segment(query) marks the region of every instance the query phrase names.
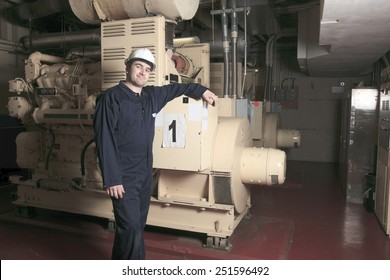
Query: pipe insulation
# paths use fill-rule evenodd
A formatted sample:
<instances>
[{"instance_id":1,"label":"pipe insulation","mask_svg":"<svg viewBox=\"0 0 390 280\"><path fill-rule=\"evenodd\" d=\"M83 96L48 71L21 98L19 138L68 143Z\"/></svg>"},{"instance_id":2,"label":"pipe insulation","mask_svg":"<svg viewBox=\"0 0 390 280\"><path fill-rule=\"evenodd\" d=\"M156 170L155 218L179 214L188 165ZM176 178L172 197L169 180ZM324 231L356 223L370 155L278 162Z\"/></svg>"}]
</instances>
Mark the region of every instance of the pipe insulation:
<instances>
[{"instance_id":1,"label":"pipe insulation","mask_svg":"<svg viewBox=\"0 0 390 280\"><path fill-rule=\"evenodd\" d=\"M61 57L54 56L45 54L42 53L37 51L29 55L28 60L29 61L32 63L40 65L42 61L43 62L56 63L61 63L65 62L65 59Z\"/></svg>"},{"instance_id":2,"label":"pipe insulation","mask_svg":"<svg viewBox=\"0 0 390 280\"><path fill-rule=\"evenodd\" d=\"M21 39L21 43L23 47L37 49L41 48L54 47L59 47L64 45L62 44L73 45L85 44L90 45L99 45L101 36L100 33L100 29L94 29L92 30L87 30L68 32L60 32L44 34L30 36L26 36Z\"/></svg>"},{"instance_id":3,"label":"pipe insulation","mask_svg":"<svg viewBox=\"0 0 390 280\"><path fill-rule=\"evenodd\" d=\"M111 21L133 18L139 18L159 14L169 19L175 20L177 19L188 20L193 18L198 9L199 4L199 0L69 0L69 3L73 12L79 19L85 23L95 25L100 25L101 21Z\"/></svg>"}]
</instances>

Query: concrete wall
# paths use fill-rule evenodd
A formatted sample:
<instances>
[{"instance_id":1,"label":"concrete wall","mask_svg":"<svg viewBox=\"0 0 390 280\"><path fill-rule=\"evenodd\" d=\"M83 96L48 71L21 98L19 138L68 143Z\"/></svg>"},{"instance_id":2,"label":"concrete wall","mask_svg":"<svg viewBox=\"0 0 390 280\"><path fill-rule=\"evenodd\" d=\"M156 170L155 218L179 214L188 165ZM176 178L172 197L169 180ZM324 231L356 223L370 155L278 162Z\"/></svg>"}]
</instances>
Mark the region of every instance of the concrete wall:
<instances>
[{"instance_id":1,"label":"concrete wall","mask_svg":"<svg viewBox=\"0 0 390 280\"><path fill-rule=\"evenodd\" d=\"M301 144L299 148L287 149L286 150L288 160L322 162L329 162L331 163L339 161L339 155L342 118L342 105L344 97L354 87L358 84L363 81L365 85L369 86L371 82L371 73L364 76L356 77L311 77L302 72L299 67L297 59L297 53L295 48L290 49L283 47L278 49L274 63L272 90L281 88L281 83L284 79L289 78L283 84L283 88L292 87L292 81L294 78L294 85L295 99L288 101L279 99L281 105L280 114L281 119L280 124L280 128L291 129L298 129L301 133ZM248 70L247 82L245 87L251 99L256 96L257 100L264 100L264 84L265 70L262 66L256 73L253 69ZM275 93L271 91L271 96L266 95L266 100L273 100L277 99Z\"/></svg>"},{"instance_id":2,"label":"concrete wall","mask_svg":"<svg viewBox=\"0 0 390 280\"><path fill-rule=\"evenodd\" d=\"M295 78L294 85L297 87L299 95L297 98L295 106L282 106L281 113L281 124L282 128L298 129L301 131L301 146L297 149L291 149L287 151L287 157L292 160L322 162L339 162L339 152L342 117L342 104L345 94L362 81L366 85L370 85L371 76L369 74L361 77L339 77L335 78L319 77L309 77L300 71L296 60L292 59L295 52L283 51L277 55L276 72L279 76L281 69L284 77L291 77ZM343 88L340 84L344 84Z\"/></svg>"}]
</instances>

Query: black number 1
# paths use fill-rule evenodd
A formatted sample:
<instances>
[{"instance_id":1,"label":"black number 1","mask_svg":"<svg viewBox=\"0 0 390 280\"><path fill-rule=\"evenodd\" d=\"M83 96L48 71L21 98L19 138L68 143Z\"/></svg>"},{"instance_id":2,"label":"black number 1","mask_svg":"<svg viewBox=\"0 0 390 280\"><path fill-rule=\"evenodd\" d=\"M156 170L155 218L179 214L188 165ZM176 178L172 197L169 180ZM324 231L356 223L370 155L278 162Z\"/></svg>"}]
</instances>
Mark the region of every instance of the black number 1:
<instances>
[{"instance_id":1,"label":"black number 1","mask_svg":"<svg viewBox=\"0 0 390 280\"><path fill-rule=\"evenodd\" d=\"M169 130L172 130L172 142L176 142L176 120L173 120L171 124L169 126Z\"/></svg>"}]
</instances>

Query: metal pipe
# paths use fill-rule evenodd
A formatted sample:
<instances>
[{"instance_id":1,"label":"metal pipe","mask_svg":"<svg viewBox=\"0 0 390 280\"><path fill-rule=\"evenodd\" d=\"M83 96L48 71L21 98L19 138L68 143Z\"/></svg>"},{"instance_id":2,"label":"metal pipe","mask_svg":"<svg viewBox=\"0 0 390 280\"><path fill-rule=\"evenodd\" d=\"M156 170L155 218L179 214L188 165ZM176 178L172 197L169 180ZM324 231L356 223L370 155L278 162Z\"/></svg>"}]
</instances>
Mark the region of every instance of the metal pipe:
<instances>
[{"instance_id":1,"label":"metal pipe","mask_svg":"<svg viewBox=\"0 0 390 280\"><path fill-rule=\"evenodd\" d=\"M384 62L386 67L388 67L390 65L387 57L387 54L383 55L385 56L381 56L383 57L381 58L383 62Z\"/></svg>"},{"instance_id":2,"label":"metal pipe","mask_svg":"<svg viewBox=\"0 0 390 280\"><path fill-rule=\"evenodd\" d=\"M99 46L89 46L87 47L83 47L71 49L67 54L66 57L68 59L72 59L76 57L82 57L95 58L98 60L100 60L101 56L101 47Z\"/></svg>"},{"instance_id":3,"label":"metal pipe","mask_svg":"<svg viewBox=\"0 0 390 280\"><path fill-rule=\"evenodd\" d=\"M298 13L298 12L303 10L312 8L317 6L320 5L320 0L313 0L309 2L308 3L292 5L289 6L275 7L274 10L277 15L289 14Z\"/></svg>"},{"instance_id":4,"label":"metal pipe","mask_svg":"<svg viewBox=\"0 0 390 280\"><path fill-rule=\"evenodd\" d=\"M88 148L91 144L95 142L95 140L96 139L92 138L85 144L82 150L80 157L80 161L81 167L80 165L81 170L81 174L82 178L81 177L82 183L81 181L81 186L85 187L86 186L86 182L85 177L86 177L85 166L85 155Z\"/></svg>"},{"instance_id":5,"label":"metal pipe","mask_svg":"<svg viewBox=\"0 0 390 280\"><path fill-rule=\"evenodd\" d=\"M210 58L215 59L221 60L222 62L223 56L223 52L222 33L222 29L215 29L211 31L207 30L202 30L197 33L200 39L200 42L209 42L210 44ZM237 42L237 59L239 60L244 58L245 52L245 41L244 34L239 31Z\"/></svg>"},{"instance_id":6,"label":"metal pipe","mask_svg":"<svg viewBox=\"0 0 390 280\"><path fill-rule=\"evenodd\" d=\"M100 33L100 29L94 29L92 30L88 30L76 31L67 33L61 32L45 34L40 35L26 36L21 39L21 43L23 47L28 48L33 48L56 47L60 47L64 44L86 44L91 45L95 44L96 45L100 44L100 40L101 36Z\"/></svg>"},{"instance_id":7,"label":"metal pipe","mask_svg":"<svg viewBox=\"0 0 390 280\"><path fill-rule=\"evenodd\" d=\"M199 37L195 36L191 37L179 38L174 38L173 41L173 45L176 47L189 44L199 44L200 42L200 41Z\"/></svg>"},{"instance_id":8,"label":"metal pipe","mask_svg":"<svg viewBox=\"0 0 390 280\"><path fill-rule=\"evenodd\" d=\"M232 98L235 99L237 98L237 93L238 89L237 82L238 78L237 67L237 45L238 31L237 16L237 12L235 11L236 7L236 0L231 0L232 11L231 15L232 21L231 33L232 47Z\"/></svg>"},{"instance_id":9,"label":"metal pipe","mask_svg":"<svg viewBox=\"0 0 390 280\"><path fill-rule=\"evenodd\" d=\"M227 15L225 11L227 7L227 0L221 0L222 10L222 16L223 38L223 46L224 68L224 98L229 98L229 94L230 74L230 69L229 52L230 52L229 48L228 27L228 19Z\"/></svg>"},{"instance_id":10,"label":"metal pipe","mask_svg":"<svg viewBox=\"0 0 390 280\"><path fill-rule=\"evenodd\" d=\"M65 111L61 109L46 109L44 110L37 108L33 112L32 116L36 124L68 124L79 125L80 123L84 125L93 125L93 116L94 110L87 110L69 109Z\"/></svg>"},{"instance_id":11,"label":"metal pipe","mask_svg":"<svg viewBox=\"0 0 390 280\"><path fill-rule=\"evenodd\" d=\"M272 35L268 40L266 46L266 62L265 60L266 68L265 80L264 89L264 100L268 100L266 98L268 94L270 98L270 90L271 86L270 84L272 80L272 69L273 49L273 44L276 37L276 35Z\"/></svg>"},{"instance_id":12,"label":"metal pipe","mask_svg":"<svg viewBox=\"0 0 390 280\"><path fill-rule=\"evenodd\" d=\"M270 45L269 68L270 73L269 77L268 88L269 100L271 100L271 96L273 79L274 64L274 60L275 48L274 49L276 39L276 35L273 35L273 37Z\"/></svg>"},{"instance_id":13,"label":"metal pipe","mask_svg":"<svg viewBox=\"0 0 390 280\"><path fill-rule=\"evenodd\" d=\"M244 55L244 59L243 76L241 90L241 97L245 96L244 95L244 90L246 81L247 71L247 0L245 0L244 3L244 42L245 46Z\"/></svg>"},{"instance_id":14,"label":"metal pipe","mask_svg":"<svg viewBox=\"0 0 390 280\"><path fill-rule=\"evenodd\" d=\"M69 182L59 180L55 179L39 179L37 182L37 188L53 191L63 192L66 191L70 191L72 187L72 184Z\"/></svg>"},{"instance_id":15,"label":"metal pipe","mask_svg":"<svg viewBox=\"0 0 390 280\"><path fill-rule=\"evenodd\" d=\"M43 53L37 51L29 55L28 60L35 64L40 64L42 61L52 63L60 63L65 62L65 59L61 57L54 56L45 54L41 54Z\"/></svg>"}]
</instances>

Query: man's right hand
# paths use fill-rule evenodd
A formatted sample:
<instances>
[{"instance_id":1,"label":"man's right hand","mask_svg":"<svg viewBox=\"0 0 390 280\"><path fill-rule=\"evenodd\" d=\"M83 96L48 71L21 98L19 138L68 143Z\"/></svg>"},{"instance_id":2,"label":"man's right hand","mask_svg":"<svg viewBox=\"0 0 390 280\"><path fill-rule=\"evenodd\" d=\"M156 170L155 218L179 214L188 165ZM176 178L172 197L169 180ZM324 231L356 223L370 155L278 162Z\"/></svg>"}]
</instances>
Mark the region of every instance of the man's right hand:
<instances>
[{"instance_id":1,"label":"man's right hand","mask_svg":"<svg viewBox=\"0 0 390 280\"><path fill-rule=\"evenodd\" d=\"M123 193L125 193L123 186L124 185L115 185L106 189L106 191L108 195L117 199L119 199L123 197Z\"/></svg>"}]
</instances>

